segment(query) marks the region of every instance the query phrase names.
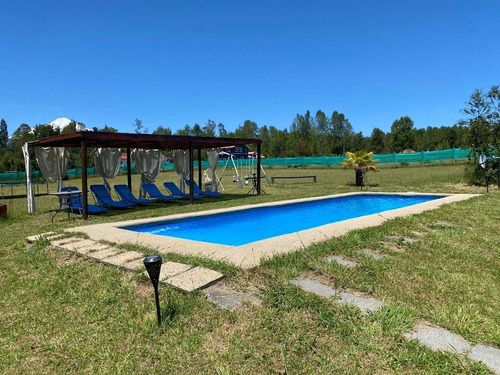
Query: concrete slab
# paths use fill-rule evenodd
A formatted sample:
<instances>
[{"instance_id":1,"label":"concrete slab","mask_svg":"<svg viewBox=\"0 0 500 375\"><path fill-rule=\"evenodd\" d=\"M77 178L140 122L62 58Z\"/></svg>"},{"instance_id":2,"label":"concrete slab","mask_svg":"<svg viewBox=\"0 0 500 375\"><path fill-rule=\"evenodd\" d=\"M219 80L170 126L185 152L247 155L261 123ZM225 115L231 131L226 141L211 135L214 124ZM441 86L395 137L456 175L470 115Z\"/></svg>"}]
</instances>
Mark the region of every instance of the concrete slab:
<instances>
[{"instance_id":1,"label":"concrete slab","mask_svg":"<svg viewBox=\"0 0 500 375\"><path fill-rule=\"evenodd\" d=\"M338 256L332 256L328 258L329 263L330 262L336 262L341 265L348 268L353 268L357 266L358 264L357 262L346 260L345 258Z\"/></svg>"},{"instance_id":2,"label":"concrete slab","mask_svg":"<svg viewBox=\"0 0 500 375\"><path fill-rule=\"evenodd\" d=\"M239 292L233 289L229 288L225 286L214 285L206 289L207 296L207 300L211 302L224 309L227 309L231 311L236 309L240 307L245 303L250 303L254 305L260 305L261 302L260 299L253 295L253 293L249 291L243 292Z\"/></svg>"},{"instance_id":3,"label":"concrete slab","mask_svg":"<svg viewBox=\"0 0 500 375\"><path fill-rule=\"evenodd\" d=\"M168 284L181 290L185 292L191 292L196 290L207 286L219 280L224 277L224 275L216 271L208 269L201 267L196 267L177 275L170 278L165 281Z\"/></svg>"},{"instance_id":4,"label":"concrete slab","mask_svg":"<svg viewBox=\"0 0 500 375\"><path fill-rule=\"evenodd\" d=\"M31 236L29 236L25 238L28 243L32 243L36 241L37 240L45 238L49 239L55 235L57 234L54 232L47 232L45 233L39 234Z\"/></svg>"},{"instance_id":5,"label":"concrete slab","mask_svg":"<svg viewBox=\"0 0 500 375\"><path fill-rule=\"evenodd\" d=\"M142 260L144 259L144 255L141 253L134 251L128 251L122 253L105 258L102 259L101 262L107 264L116 266L120 267L129 262L133 260L141 259Z\"/></svg>"},{"instance_id":6,"label":"concrete slab","mask_svg":"<svg viewBox=\"0 0 500 375\"><path fill-rule=\"evenodd\" d=\"M323 297L329 297L337 295L337 291L329 286L325 285L313 280L305 279L300 280L298 279L294 279L289 282L303 289L304 291L313 293Z\"/></svg>"},{"instance_id":7,"label":"concrete slab","mask_svg":"<svg viewBox=\"0 0 500 375\"><path fill-rule=\"evenodd\" d=\"M99 261L103 260L102 259L110 257L119 253L122 250L115 249L117 248L109 248L105 249L95 252L93 252L87 255L90 258Z\"/></svg>"},{"instance_id":8,"label":"concrete slab","mask_svg":"<svg viewBox=\"0 0 500 375\"><path fill-rule=\"evenodd\" d=\"M457 335L445 329L427 326L423 326L415 332L403 334L405 337L411 339L416 339L423 345L435 351L448 351L455 352L459 354L469 351L471 349L471 345Z\"/></svg>"},{"instance_id":9,"label":"concrete slab","mask_svg":"<svg viewBox=\"0 0 500 375\"><path fill-rule=\"evenodd\" d=\"M70 251L75 251L76 249L91 246L95 246L96 242L92 240L86 239L78 239L77 241L66 243L58 246Z\"/></svg>"},{"instance_id":10,"label":"concrete slab","mask_svg":"<svg viewBox=\"0 0 500 375\"><path fill-rule=\"evenodd\" d=\"M169 278L187 271L192 268L192 267L193 266L175 262L167 262L162 264L160 272L159 280L164 281ZM147 276L147 272L145 272L146 274Z\"/></svg>"},{"instance_id":11,"label":"concrete slab","mask_svg":"<svg viewBox=\"0 0 500 375\"><path fill-rule=\"evenodd\" d=\"M443 221L436 221L433 223L437 226L445 227L450 228L456 228L457 226L458 225L449 222Z\"/></svg>"},{"instance_id":12,"label":"concrete slab","mask_svg":"<svg viewBox=\"0 0 500 375\"><path fill-rule=\"evenodd\" d=\"M364 312L373 311L377 311L383 306L383 302L376 299L372 297L363 297L357 296L347 292L340 292L340 298L339 303L346 305L351 304L359 308Z\"/></svg>"},{"instance_id":13,"label":"concrete slab","mask_svg":"<svg viewBox=\"0 0 500 375\"><path fill-rule=\"evenodd\" d=\"M105 244L95 243L92 244L87 246L80 247L75 249L75 252L81 255L87 255L90 253L110 248L110 246Z\"/></svg>"},{"instance_id":14,"label":"concrete slab","mask_svg":"<svg viewBox=\"0 0 500 375\"><path fill-rule=\"evenodd\" d=\"M385 255L381 254L380 254L366 250L361 252L367 256L371 257L378 260L379 259L381 259L385 257Z\"/></svg>"},{"instance_id":15,"label":"concrete slab","mask_svg":"<svg viewBox=\"0 0 500 375\"><path fill-rule=\"evenodd\" d=\"M80 238L70 237L66 237L68 238L64 238L50 241L52 246L58 247L68 243L77 241L81 240Z\"/></svg>"},{"instance_id":16,"label":"concrete slab","mask_svg":"<svg viewBox=\"0 0 500 375\"><path fill-rule=\"evenodd\" d=\"M141 269L145 269L145 267L143 261L144 258L140 258L126 263L122 265L123 268L129 271L135 271Z\"/></svg>"},{"instance_id":17,"label":"concrete slab","mask_svg":"<svg viewBox=\"0 0 500 375\"><path fill-rule=\"evenodd\" d=\"M500 374L500 351L499 349L478 344L478 345L474 346L468 355L472 360L479 361L486 365L489 368L499 374Z\"/></svg>"}]
</instances>

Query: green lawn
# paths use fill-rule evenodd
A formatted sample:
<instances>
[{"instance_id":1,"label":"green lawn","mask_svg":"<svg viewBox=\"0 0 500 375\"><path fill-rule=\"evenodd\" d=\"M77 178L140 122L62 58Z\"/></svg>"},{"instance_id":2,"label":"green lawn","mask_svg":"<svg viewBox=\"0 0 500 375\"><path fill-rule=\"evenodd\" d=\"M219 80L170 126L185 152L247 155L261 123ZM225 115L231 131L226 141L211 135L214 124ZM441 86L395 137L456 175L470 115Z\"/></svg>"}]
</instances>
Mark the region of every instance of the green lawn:
<instances>
[{"instance_id":1,"label":"green lawn","mask_svg":"<svg viewBox=\"0 0 500 375\"><path fill-rule=\"evenodd\" d=\"M301 180L279 180L272 186L262 185L268 195L250 196L229 178L224 178L225 198L201 201L192 206L186 203L162 205L115 212L84 221L77 217L74 222L61 213L51 224L52 210L57 208L57 198L45 195L36 196L37 214L28 215L22 186L15 189L16 198L10 198L10 190L0 203L7 203L9 219L0 221L2 240L0 253L0 373L5 374L77 373L274 374L390 373L417 374L489 374L487 368L462 356L449 353L436 353L402 336L423 321L451 330L474 344L481 343L500 348L500 250L498 229L500 225L500 189L491 185L489 194L414 216L392 220L379 227L353 231L344 236L311 246L303 251L267 260L258 268L246 272L227 264L172 254L162 254L166 260L174 260L219 270L227 276L223 282L240 290L255 290L262 301L260 306L249 305L232 312L221 309L207 301L203 292L187 295L167 287L159 289L164 324L157 328L152 287L143 275L129 273L64 252L50 249L46 241L38 241L32 246L25 245L24 236L92 223L116 221L303 197L318 196L359 190L354 184L354 172L338 169L288 169L266 169L268 176L317 175L318 183ZM463 183L463 163L399 168L382 168L380 172L369 175L366 191L404 191L450 193L485 193L485 187L469 187ZM290 284L289 280L297 277L313 278L334 287L359 291L384 301L385 305L379 312L364 315L357 309L306 293ZM359 267L350 270L327 262L326 257L337 254L359 262ZM417 238L414 231L422 234L414 244L398 244L387 236L399 235ZM376 261L363 254L367 249L387 256ZM176 181L175 172L161 173L159 181ZM111 183L125 183L125 176L118 176ZM152 250L128 246L149 255ZM136 189L139 177L133 175L133 184ZM79 186L79 180L71 180L70 184ZM100 183L99 178L92 178L90 183Z\"/></svg>"}]
</instances>

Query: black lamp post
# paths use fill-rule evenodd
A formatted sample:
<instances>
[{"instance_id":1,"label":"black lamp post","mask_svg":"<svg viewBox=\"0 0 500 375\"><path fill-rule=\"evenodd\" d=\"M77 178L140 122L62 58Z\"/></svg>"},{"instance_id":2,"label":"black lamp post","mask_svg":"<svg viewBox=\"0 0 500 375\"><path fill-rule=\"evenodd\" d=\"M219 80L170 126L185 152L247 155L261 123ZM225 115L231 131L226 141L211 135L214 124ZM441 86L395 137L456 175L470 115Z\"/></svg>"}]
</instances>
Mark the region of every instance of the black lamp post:
<instances>
[{"instance_id":1,"label":"black lamp post","mask_svg":"<svg viewBox=\"0 0 500 375\"><path fill-rule=\"evenodd\" d=\"M161 256L156 255L152 255L145 258L143 262L150 278L152 284L154 288L156 305L157 311L158 325L161 325L161 316L159 300L158 292L158 288L160 272L161 268L162 260Z\"/></svg>"}]
</instances>

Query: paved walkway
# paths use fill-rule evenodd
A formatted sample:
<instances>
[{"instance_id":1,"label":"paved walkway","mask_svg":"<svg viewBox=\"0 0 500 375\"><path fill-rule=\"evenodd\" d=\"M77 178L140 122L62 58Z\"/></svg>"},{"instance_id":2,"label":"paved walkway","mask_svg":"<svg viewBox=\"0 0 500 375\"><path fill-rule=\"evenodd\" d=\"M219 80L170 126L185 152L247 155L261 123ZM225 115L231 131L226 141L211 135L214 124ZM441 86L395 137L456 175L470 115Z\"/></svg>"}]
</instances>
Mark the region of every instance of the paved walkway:
<instances>
[{"instance_id":1,"label":"paved walkway","mask_svg":"<svg viewBox=\"0 0 500 375\"><path fill-rule=\"evenodd\" d=\"M71 237L65 238L52 232L39 235L27 237L26 240L31 243L37 240L45 238L50 241L52 246L69 251L74 252L84 257L112 266L120 267L129 271L136 271L141 269L145 269L143 261L145 257L142 253L135 251L125 251L109 245L99 243L92 240ZM193 267L189 265L173 262L167 262L162 265L160 275L160 282L164 283L185 292L192 292L198 289L204 288L216 282L224 277L224 275L216 271L201 267Z\"/></svg>"}]
</instances>

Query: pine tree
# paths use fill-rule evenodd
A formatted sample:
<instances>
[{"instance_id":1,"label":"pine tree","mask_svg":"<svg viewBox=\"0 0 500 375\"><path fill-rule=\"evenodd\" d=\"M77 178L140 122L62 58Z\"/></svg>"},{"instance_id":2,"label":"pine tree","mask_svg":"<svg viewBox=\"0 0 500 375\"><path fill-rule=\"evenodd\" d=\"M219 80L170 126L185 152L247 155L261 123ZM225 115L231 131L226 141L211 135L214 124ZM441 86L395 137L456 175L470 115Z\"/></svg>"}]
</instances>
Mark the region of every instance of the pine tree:
<instances>
[{"instance_id":1,"label":"pine tree","mask_svg":"<svg viewBox=\"0 0 500 375\"><path fill-rule=\"evenodd\" d=\"M4 119L2 118L0 122L0 147L6 147L8 142L8 134L7 125Z\"/></svg>"}]
</instances>

